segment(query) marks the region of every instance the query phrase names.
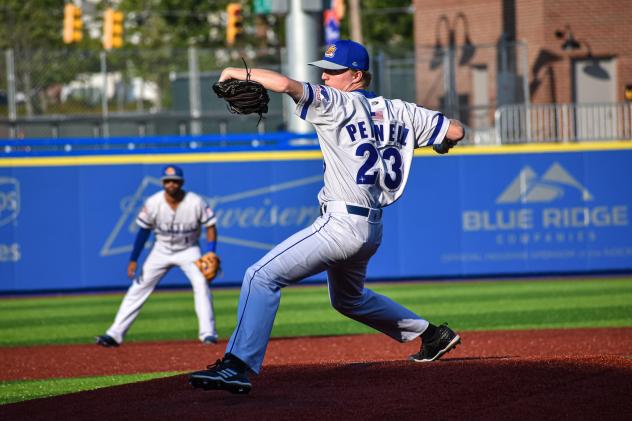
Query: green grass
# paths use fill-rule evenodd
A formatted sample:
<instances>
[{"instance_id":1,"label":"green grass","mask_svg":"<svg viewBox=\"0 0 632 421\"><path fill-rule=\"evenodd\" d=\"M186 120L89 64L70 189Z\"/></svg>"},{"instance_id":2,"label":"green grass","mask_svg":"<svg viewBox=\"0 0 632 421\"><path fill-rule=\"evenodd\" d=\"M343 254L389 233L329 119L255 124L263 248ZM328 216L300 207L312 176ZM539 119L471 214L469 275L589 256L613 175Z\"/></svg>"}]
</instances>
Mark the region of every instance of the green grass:
<instances>
[{"instance_id":1,"label":"green grass","mask_svg":"<svg viewBox=\"0 0 632 421\"><path fill-rule=\"evenodd\" d=\"M0 404L5 404L40 398L72 393L82 391L148 380L156 378L166 377L178 374L177 372L162 372L160 373L151 373L127 375L105 376L77 378L21 381L0 382Z\"/></svg>"},{"instance_id":2,"label":"green grass","mask_svg":"<svg viewBox=\"0 0 632 421\"><path fill-rule=\"evenodd\" d=\"M438 323L446 321L460 330L481 330L632 326L632 277L555 281L551 280L378 284L369 284L370 288L391 298L431 321ZM122 294L106 294L4 299L0 299L0 346L87 343L92 342L95 335L103 333L111 323L121 301ZM304 336L354 334L374 331L339 314L330 307L326 286L285 288L272 336ZM191 291L158 291L151 296L127 336L127 341L184 340L196 340L196 322ZM217 326L220 337L227 338L235 325L238 290L215 290L214 297Z\"/></svg>"},{"instance_id":3,"label":"green grass","mask_svg":"<svg viewBox=\"0 0 632 421\"><path fill-rule=\"evenodd\" d=\"M428 283L370 284L370 288L393 299L435 323L447 321L459 331L486 330L597 327L632 327L632 277L600 278L553 280L526 280ZM122 298L122 294L106 294L0 299L0 358L3 346L92 343L95 335L103 333L111 323ZM330 308L327 289L324 285L284 289L272 336L304 336L370 333L375 331L345 317ZM192 293L188 291L158 291L151 296L127 336L126 341L196 340L197 335ZM150 379L176 373L155 373L151 374L47 380L0 382L0 404ZM219 336L227 339L235 325L239 290L214 290L214 301Z\"/></svg>"}]
</instances>

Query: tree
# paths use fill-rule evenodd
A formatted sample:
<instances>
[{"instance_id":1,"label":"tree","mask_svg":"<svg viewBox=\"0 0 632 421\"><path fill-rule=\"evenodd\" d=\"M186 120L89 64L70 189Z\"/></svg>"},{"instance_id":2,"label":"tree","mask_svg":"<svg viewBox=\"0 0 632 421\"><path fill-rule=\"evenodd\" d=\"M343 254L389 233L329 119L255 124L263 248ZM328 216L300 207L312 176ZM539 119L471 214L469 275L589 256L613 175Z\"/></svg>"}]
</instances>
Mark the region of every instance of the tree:
<instances>
[{"instance_id":1,"label":"tree","mask_svg":"<svg viewBox=\"0 0 632 421\"><path fill-rule=\"evenodd\" d=\"M215 24L213 18L224 12L229 1L171 0L122 0L119 7L126 15L126 38L135 40L135 45L152 48L153 47L168 45L174 48L185 48L192 45L200 47L219 47L224 45L223 30L221 35L214 36L211 30L213 26L222 25L218 19Z\"/></svg>"},{"instance_id":2,"label":"tree","mask_svg":"<svg viewBox=\"0 0 632 421\"><path fill-rule=\"evenodd\" d=\"M398 51L411 51L414 44L413 13L408 13L408 9L411 5L411 0L361 0L361 15L362 29L365 45L380 49L388 48L389 52ZM350 37L348 13L341 23L341 28L342 36L346 38Z\"/></svg>"},{"instance_id":3,"label":"tree","mask_svg":"<svg viewBox=\"0 0 632 421\"><path fill-rule=\"evenodd\" d=\"M20 50L44 48L63 48L63 41L61 35L63 18L64 0L3 0L0 10L0 50L9 48Z\"/></svg>"},{"instance_id":4,"label":"tree","mask_svg":"<svg viewBox=\"0 0 632 421\"><path fill-rule=\"evenodd\" d=\"M62 34L64 11L64 0L3 0L0 10L0 50L12 49L14 55L16 82L16 90L25 96L25 109L27 115L46 113L49 101L58 99L60 85L73 79L78 72L85 71L94 65L94 60L87 56L79 58L80 53L74 45L71 49L63 43ZM89 45L89 41L85 40L81 42L82 49ZM1 80L2 86L6 86L6 80ZM68 66L71 61L76 67Z\"/></svg>"}]
</instances>

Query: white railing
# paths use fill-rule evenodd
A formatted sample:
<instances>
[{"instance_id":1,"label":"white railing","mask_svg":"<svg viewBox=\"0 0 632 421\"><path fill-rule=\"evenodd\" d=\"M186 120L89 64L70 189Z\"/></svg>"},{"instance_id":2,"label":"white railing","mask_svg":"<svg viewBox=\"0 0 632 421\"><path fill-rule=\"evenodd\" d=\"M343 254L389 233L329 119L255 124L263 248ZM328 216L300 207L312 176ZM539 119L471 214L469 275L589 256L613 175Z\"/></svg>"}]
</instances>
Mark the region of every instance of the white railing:
<instances>
[{"instance_id":1,"label":"white railing","mask_svg":"<svg viewBox=\"0 0 632 421\"><path fill-rule=\"evenodd\" d=\"M497 109L495 113L495 143L499 144L516 143L567 142L605 140L621 140L632 139L632 103L565 104L532 104L527 106L523 104L504 106Z\"/></svg>"}]
</instances>

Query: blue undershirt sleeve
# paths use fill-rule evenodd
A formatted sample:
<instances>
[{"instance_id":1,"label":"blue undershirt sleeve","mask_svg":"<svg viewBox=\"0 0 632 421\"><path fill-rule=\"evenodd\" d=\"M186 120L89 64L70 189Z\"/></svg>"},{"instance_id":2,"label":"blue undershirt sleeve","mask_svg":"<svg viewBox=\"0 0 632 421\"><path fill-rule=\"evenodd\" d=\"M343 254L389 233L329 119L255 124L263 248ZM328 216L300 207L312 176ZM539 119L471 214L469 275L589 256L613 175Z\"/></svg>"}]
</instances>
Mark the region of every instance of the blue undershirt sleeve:
<instances>
[{"instance_id":1,"label":"blue undershirt sleeve","mask_svg":"<svg viewBox=\"0 0 632 421\"><path fill-rule=\"evenodd\" d=\"M151 232L151 230L144 228L140 228L138 232L135 240L133 249L130 256L130 261L137 261Z\"/></svg>"}]
</instances>

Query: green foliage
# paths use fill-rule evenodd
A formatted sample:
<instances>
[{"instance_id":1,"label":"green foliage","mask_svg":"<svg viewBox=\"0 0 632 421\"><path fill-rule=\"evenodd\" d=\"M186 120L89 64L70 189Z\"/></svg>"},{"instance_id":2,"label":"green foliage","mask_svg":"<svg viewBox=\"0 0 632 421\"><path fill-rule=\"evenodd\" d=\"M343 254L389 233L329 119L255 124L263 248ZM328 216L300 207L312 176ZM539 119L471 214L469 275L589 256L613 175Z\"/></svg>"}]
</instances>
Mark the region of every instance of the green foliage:
<instances>
[{"instance_id":1,"label":"green foliage","mask_svg":"<svg viewBox=\"0 0 632 421\"><path fill-rule=\"evenodd\" d=\"M52 47L61 48L63 44L62 36L64 0L3 0L0 5L0 49L12 48L17 51L31 49L48 48Z\"/></svg>"},{"instance_id":2,"label":"green foliage","mask_svg":"<svg viewBox=\"0 0 632 421\"><path fill-rule=\"evenodd\" d=\"M124 43L122 48L108 51L106 61L109 75L121 74L121 79L117 95L122 96L122 87L130 87L135 77L159 88L153 107L160 110L169 109L174 101L170 77L188 71L187 48L191 46L198 48L199 67L202 72L231 65L241 66L241 56L249 57L249 64L266 67L278 64L278 54L266 50L265 21L277 35L270 42L284 44L285 19L277 16L254 16L250 2L243 1L244 30L234 48L225 49L225 9L230 0L212 1L184 0L122 0L118 2L98 2L93 15L87 6L83 9L84 37L80 43L68 45L63 43L62 36L65 0L4 0L0 5L0 52L11 47L15 58L16 90L26 101L18 105L18 116L77 113L91 114L100 103L100 94L87 92L84 97L74 99L85 102L85 107L77 109L72 105L66 106L61 90L73 81L73 92L80 91L82 83L87 87L89 78L100 73L100 55L103 51L100 36L92 37L100 32L105 8L112 6L124 13ZM386 47L393 53L400 49L410 53L412 42L412 14L404 13L410 2L400 0L364 0L363 5L363 31L366 44L378 48ZM0 79L0 90L7 91L6 78ZM343 21L343 31L348 38L347 17ZM4 66L4 57L0 57L0 66Z\"/></svg>"},{"instance_id":3,"label":"green foliage","mask_svg":"<svg viewBox=\"0 0 632 421\"><path fill-rule=\"evenodd\" d=\"M48 103L45 92L50 88L60 88L59 84L67 83L75 78L78 73L99 70L98 53L89 54L90 48L94 48L95 42L84 36L83 42L67 47L63 42L62 36L65 2L61 0L3 0L0 6L0 50L13 49L15 61L16 90L25 95L28 114L46 114ZM78 48L85 50L79 60L73 62ZM0 84L5 90L6 81L2 80Z\"/></svg>"},{"instance_id":4,"label":"green foliage","mask_svg":"<svg viewBox=\"0 0 632 421\"><path fill-rule=\"evenodd\" d=\"M223 47L225 43L224 20L220 19L230 1L169 0L122 0L118 8L126 14L125 27L125 39L130 40L135 40L133 45L148 48L159 48L167 46L171 48L181 48L193 45L200 47ZM249 20L246 24L253 24ZM250 19L248 15L245 20Z\"/></svg>"},{"instance_id":5,"label":"green foliage","mask_svg":"<svg viewBox=\"0 0 632 421\"><path fill-rule=\"evenodd\" d=\"M388 48L392 54L394 50L399 50L411 52L414 44L414 35L413 14L404 11L411 5L411 0L362 0L361 16L362 32L364 40L364 44L378 49ZM341 36L344 38L350 38L349 15L347 7L347 13L341 24Z\"/></svg>"}]
</instances>

